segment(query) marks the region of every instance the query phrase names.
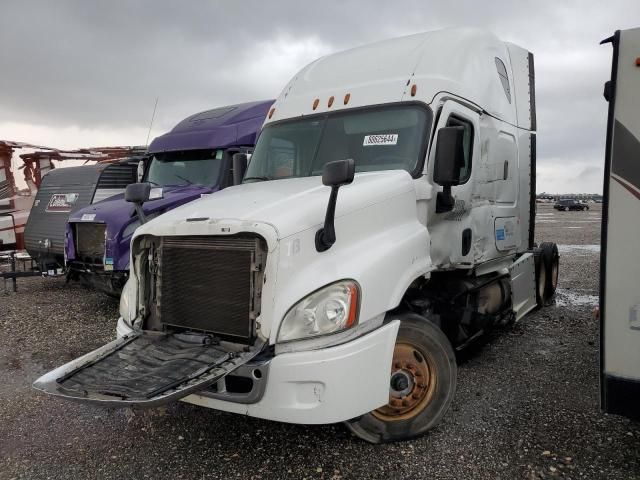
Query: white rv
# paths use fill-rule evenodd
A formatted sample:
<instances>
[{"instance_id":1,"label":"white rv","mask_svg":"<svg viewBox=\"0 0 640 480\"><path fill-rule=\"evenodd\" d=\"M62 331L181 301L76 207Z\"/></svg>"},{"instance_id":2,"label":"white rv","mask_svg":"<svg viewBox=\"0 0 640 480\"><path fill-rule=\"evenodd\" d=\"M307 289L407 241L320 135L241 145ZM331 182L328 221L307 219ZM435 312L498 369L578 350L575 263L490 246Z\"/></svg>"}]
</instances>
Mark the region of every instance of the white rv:
<instances>
[{"instance_id":1,"label":"white rv","mask_svg":"<svg viewBox=\"0 0 640 480\"><path fill-rule=\"evenodd\" d=\"M640 28L618 31L603 43L612 42L613 48L612 79L605 85L605 97L609 102L609 110L606 147L601 254L600 305L601 337L600 341L601 395L602 408L607 412L640 419L640 288L638 282L640 275L640 257L636 243L640 236Z\"/></svg>"},{"instance_id":2,"label":"white rv","mask_svg":"<svg viewBox=\"0 0 640 480\"><path fill-rule=\"evenodd\" d=\"M493 328L516 321L554 294L558 273L557 247L548 243L534 249L535 173L535 116L533 54L477 29L452 29L388 40L323 57L304 68L287 84L270 111L248 168L241 154L234 159L236 169L247 168L243 183L176 209L138 228L132 243L132 273L122 295L117 340L43 376L33 386L51 394L108 405L155 405L178 399L206 407L278 421L311 424L345 422L355 434L372 443L414 438L438 424L452 401L456 386L456 352Z\"/></svg>"}]
</instances>

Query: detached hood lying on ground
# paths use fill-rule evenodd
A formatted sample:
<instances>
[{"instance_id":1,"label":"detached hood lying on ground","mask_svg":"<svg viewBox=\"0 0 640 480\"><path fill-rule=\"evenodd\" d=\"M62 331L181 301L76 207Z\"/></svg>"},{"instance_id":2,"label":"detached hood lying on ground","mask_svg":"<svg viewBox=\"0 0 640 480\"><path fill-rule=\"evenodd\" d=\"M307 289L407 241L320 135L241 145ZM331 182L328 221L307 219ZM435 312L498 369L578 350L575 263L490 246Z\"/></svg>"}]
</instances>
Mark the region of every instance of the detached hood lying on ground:
<instances>
[{"instance_id":1,"label":"detached hood lying on ground","mask_svg":"<svg viewBox=\"0 0 640 480\"><path fill-rule=\"evenodd\" d=\"M167 235L174 233L176 226L189 220L214 221L234 220L265 223L272 226L280 239L322 224L324 220L331 187L323 185L319 176L248 183L231 187L176 209L146 224L136 231L136 236L144 234ZM406 171L384 171L357 174L352 184L340 188L337 201L336 218L404 193L414 188L411 176Z\"/></svg>"}]
</instances>

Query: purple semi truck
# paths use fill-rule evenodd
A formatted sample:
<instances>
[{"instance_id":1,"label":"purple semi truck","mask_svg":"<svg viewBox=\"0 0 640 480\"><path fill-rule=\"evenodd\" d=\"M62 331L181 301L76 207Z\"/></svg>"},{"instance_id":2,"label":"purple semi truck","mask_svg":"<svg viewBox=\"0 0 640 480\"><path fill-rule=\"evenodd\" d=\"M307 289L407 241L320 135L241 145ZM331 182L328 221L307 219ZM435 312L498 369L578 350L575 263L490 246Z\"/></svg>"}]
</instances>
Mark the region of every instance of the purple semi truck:
<instances>
[{"instance_id":1,"label":"purple semi truck","mask_svg":"<svg viewBox=\"0 0 640 480\"><path fill-rule=\"evenodd\" d=\"M69 278L77 280L112 295L118 296L128 277L131 234L143 223L174 208L233 184L232 157L234 153L250 153L254 147L258 134L273 100L221 107L196 114L184 119L169 132L154 139L149 147L146 159L140 162L138 170L138 181L147 182L155 187L162 187L160 198L149 201L140 206L145 218L141 220L135 205L126 201L123 193L76 211L69 218L66 229L65 244L66 265Z\"/></svg>"}]
</instances>

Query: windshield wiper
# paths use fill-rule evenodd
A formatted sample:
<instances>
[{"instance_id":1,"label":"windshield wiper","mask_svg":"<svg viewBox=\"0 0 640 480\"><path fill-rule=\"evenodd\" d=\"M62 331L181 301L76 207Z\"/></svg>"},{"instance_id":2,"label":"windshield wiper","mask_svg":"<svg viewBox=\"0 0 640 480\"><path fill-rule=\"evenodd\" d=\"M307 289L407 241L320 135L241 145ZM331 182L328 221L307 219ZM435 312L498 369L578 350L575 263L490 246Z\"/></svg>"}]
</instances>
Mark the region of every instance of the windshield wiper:
<instances>
[{"instance_id":1,"label":"windshield wiper","mask_svg":"<svg viewBox=\"0 0 640 480\"><path fill-rule=\"evenodd\" d=\"M174 174L174 176L180 179L185 181L189 185L193 185L194 183L188 179L177 174Z\"/></svg>"},{"instance_id":2,"label":"windshield wiper","mask_svg":"<svg viewBox=\"0 0 640 480\"><path fill-rule=\"evenodd\" d=\"M273 180L273 178L266 176L252 176L250 177L246 177L243 179L243 183L248 180L265 181Z\"/></svg>"}]
</instances>

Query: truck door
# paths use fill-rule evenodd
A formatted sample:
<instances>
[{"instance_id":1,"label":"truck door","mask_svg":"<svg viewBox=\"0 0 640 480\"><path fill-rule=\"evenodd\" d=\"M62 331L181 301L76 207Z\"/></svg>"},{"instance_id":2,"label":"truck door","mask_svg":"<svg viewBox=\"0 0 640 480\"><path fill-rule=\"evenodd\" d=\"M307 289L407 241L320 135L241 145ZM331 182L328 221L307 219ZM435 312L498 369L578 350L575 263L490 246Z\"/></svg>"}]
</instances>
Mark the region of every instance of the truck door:
<instances>
[{"instance_id":1,"label":"truck door","mask_svg":"<svg viewBox=\"0 0 640 480\"><path fill-rule=\"evenodd\" d=\"M640 418L640 287L638 281L640 277L640 251L637 241L640 237L640 28L630 30L618 31L610 38L604 41L613 43L613 61L611 81L605 85L605 97L609 102L609 107L605 161L604 198L602 217L600 303L601 337L600 341L601 405L605 412Z\"/></svg>"},{"instance_id":2,"label":"truck door","mask_svg":"<svg viewBox=\"0 0 640 480\"><path fill-rule=\"evenodd\" d=\"M433 178L433 167L435 155L435 140L438 130L445 127L455 126L464 128L465 165L461 168L461 183L451 189L455 202L452 210L441 213L436 213L436 202L432 202L432 206L428 214L428 223L432 237L432 259L435 265L445 266L466 263L473 257L472 244L474 240L472 206L474 164L479 154L479 113L453 101L447 101L443 106L438 116L438 121L434 137L434 144L429 153L428 172L429 178ZM442 189L436 185L438 191Z\"/></svg>"}]
</instances>

